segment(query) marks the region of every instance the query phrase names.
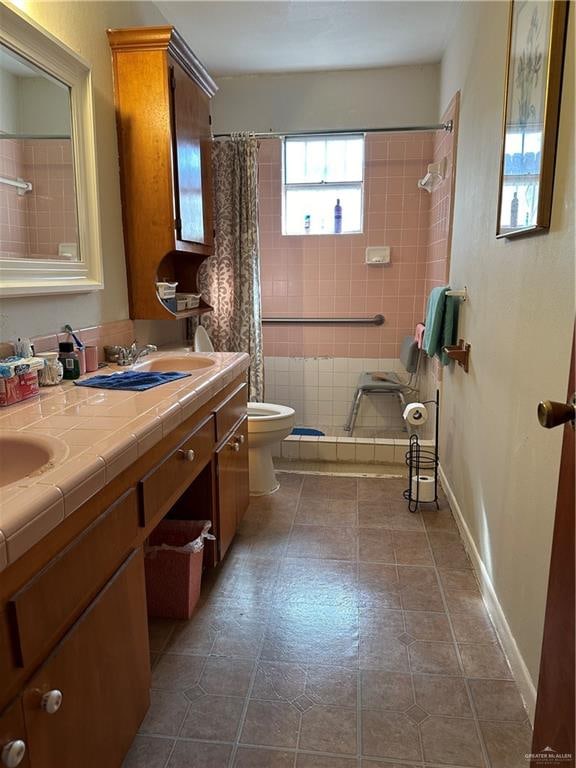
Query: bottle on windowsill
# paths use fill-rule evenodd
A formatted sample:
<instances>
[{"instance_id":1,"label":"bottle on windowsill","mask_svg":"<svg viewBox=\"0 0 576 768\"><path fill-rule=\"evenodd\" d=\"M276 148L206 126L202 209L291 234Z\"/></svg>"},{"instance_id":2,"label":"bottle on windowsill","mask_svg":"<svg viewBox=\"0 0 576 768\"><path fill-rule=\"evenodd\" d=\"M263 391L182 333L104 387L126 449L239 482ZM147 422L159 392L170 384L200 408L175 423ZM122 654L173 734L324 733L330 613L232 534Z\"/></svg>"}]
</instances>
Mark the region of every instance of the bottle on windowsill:
<instances>
[{"instance_id":1,"label":"bottle on windowsill","mask_svg":"<svg viewBox=\"0 0 576 768\"><path fill-rule=\"evenodd\" d=\"M310 232L311 222L311 218L310 214L306 214L304 218L304 228L305 234L309 234Z\"/></svg>"},{"instance_id":2,"label":"bottle on windowsill","mask_svg":"<svg viewBox=\"0 0 576 768\"><path fill-rule=\"evenodd\" d=\"M340 199L336 199L336 204L334 210L334 233L338 234L342 232L342 207L340 204Z\"/></svg>"},{"instance_id":3,"label":"bottle on windowsill","mask_svg":"<svg viewBox=\"0 0 576 768\"><path fill-rule=\"evenodd\" d=\"M516 190L513 195L513 198L511 202L510 219L510 225L514 228L518 226L518 213L519 203Z\"/></svg>"}]
</instances>

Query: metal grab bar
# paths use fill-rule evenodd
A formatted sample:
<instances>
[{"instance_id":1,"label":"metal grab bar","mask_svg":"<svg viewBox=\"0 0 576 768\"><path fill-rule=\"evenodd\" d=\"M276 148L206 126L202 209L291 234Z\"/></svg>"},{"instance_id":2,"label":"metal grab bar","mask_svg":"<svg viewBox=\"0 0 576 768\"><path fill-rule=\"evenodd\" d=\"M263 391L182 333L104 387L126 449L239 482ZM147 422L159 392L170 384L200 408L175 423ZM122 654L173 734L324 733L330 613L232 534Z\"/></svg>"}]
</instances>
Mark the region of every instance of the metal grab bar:
<instances>
[{"instance_id":1,"label":"metal grab bar","mask_svg":"<svg viewBox=\"0 0 576 768\"><path fill-rule=\"evenodd\" d=\"M0 183L1 183L18 188L18 194L23 195L28 192L32 191L32 182L27 182L21 179L12 179L5 177L0 176Z\"/></svg>"},{"instance_id":2,"label":"metal grab bar","mask_svg":"<svg viewBox=\"0 0 576 768\"><path fill-rule=\"evenodd\" d=\"M377 314L370 318L341 317L335 318L330 317L322 318L286 317L266 317L262 318L262 323L271 324L319 324L324 325L341 324L364 325L374 325L379 326L385 323L385 317L381 314Z\"/></svg>"}]
</instances>

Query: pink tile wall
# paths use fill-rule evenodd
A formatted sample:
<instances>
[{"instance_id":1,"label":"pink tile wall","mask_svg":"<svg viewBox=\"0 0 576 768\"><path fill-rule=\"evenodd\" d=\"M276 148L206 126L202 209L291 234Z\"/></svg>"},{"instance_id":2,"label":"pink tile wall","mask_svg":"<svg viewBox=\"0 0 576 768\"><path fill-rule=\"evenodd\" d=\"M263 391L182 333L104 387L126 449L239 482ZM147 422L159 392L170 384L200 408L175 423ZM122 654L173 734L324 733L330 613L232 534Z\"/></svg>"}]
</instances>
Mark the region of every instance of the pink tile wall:
<instances>
[{"instance_id":1,"label":"pink tile wall","mask_svg":"<svg viewBox=\"0 0 576 768\"><path fill-rule=\"evenodd\" d=\"M60 243L78 242L72 150L70 140L3 140L0 144L0 173L10 178L20 178L32 182L33 191L23 196L18 195L16 189L5 185L0 185L0 250L5 257L53 258L58 256L58 247Z\"/></svg>"},{"instance_id":2,"label":"pink tile wall","mask_svg":"<svg viewBox=\"0 0 576 768\"><path fill-rule=\"evenodd\" d=\"M359 235L281 236L281 141L271 139L261 141L259 156L260 237L263 316L329 316L362 317L382 313L387 320L382 327L315 326L264 326L264 351L267 356L397 357L402 338L414 330L415 324L422 319L429 241L430 195L417 189L417 180L422 177L433 157L433 134L367 135L364 196L364 233ZM391 249L391 264L386 266L367 266L364 262L366 246L389 245Z\"/></svg>"}]
</instances>

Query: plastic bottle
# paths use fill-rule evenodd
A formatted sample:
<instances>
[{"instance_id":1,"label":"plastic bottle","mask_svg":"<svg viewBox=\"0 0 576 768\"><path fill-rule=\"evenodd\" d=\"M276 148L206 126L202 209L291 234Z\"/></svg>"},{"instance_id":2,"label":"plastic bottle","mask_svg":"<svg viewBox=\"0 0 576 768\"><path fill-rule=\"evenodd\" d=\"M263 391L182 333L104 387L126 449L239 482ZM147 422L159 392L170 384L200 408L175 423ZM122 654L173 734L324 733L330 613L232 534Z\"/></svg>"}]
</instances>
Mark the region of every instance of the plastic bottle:
<instances>
[{"instance_id":1,"label":"plastic bottle","mask_svg":"<svg viewBox=\"0 0 576 768\"><path fill-rule=\"evenodd\" d=\"M311 222L311 218L310 214L306 214L304 218L304 229L306 234L310 233Z\"/></svg>"},{"instance_id":2,"label":"plastic bottle","mask_svg":"<svg viewBox=\"0 0 576 768\"><path fill-rule=\"evenodd\" d=\"M61 342L59 345L59 354L58 358L63 367L63 379L74 380L80 378L80 364L78 356L74 350L74 346L72 342Z\"/></svg>"},{"instance_id":3,"label":"plastic bottle","mask_svg":"<svg viewBox=\"0 0 576 768\"><path fill-rule=\"evenodd\" d=\"M334 210L334 233L338 234L342 232L342 207L340 204L340 199L336 199L336 204Z\"/></svg>"},{"instance_id":4,"label":"plastic bottle","mask_svg":"<svg viewBox=\"0 0 576 768\"><path fill-rule=\"evenodd\" d=\"M510 219L510 223L511 227L517 227L518 223L518 213L519 203L516 190L515 191L511 202Z\"/></svg>"}]
</instances>

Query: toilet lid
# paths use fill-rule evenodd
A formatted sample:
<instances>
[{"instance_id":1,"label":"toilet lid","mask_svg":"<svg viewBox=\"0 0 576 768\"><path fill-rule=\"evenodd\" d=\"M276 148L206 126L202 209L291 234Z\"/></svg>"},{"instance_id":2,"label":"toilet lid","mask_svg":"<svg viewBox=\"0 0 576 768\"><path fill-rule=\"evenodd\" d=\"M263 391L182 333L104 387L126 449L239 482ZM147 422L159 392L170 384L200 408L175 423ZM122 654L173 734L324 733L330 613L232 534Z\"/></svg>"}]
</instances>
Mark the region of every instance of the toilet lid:
<instances>
[{"instance_id":1,"label":"toilet lid","mask_svg":"<svg viewBox=\"0 0 576 768\"><path fill-rule=\"evenodd\" d=\"M214 348L209 336L203 326L199 325L195 333L194 342L194 348L195 352L214 352Z\"/></svg>"}]
</instances>

